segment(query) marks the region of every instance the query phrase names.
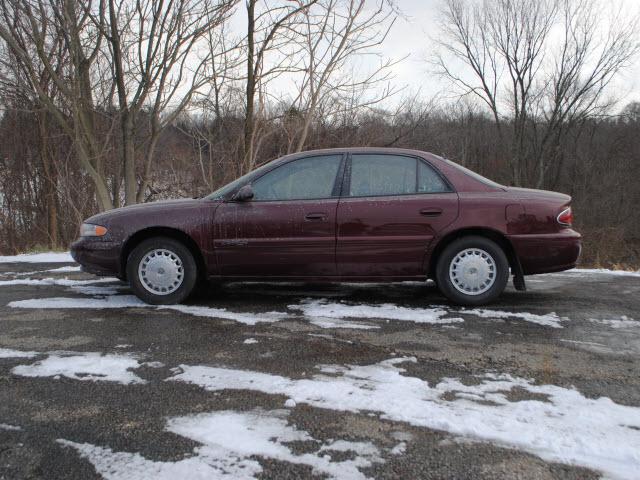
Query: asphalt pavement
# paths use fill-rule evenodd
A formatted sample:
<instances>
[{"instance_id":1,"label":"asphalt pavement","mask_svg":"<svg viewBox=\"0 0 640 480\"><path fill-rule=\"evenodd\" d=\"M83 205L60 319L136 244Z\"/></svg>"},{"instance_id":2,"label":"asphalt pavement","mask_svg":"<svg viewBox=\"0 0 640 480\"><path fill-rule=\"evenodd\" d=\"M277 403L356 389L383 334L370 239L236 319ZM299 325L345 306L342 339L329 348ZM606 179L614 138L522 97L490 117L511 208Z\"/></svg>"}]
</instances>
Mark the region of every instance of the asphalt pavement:
<instances>
[{"instance_id":1,"label":"asphalt pavement","mask_svg":"<svg viewBox=\"0 0 640 480\"><path fill-rule=\"evenodd\" d=\"M305 284L243 283L215 286L183 307L159 308L139 304L124 283L83 274L72 264L1 263L0 268L0 479L266 478L551 479L640 478L640 275L585 271L528 277L528 292L517 292L510 286L499 301L480 310L453 307L431 283L309 285Z\"/></svg>"}]
</instances>

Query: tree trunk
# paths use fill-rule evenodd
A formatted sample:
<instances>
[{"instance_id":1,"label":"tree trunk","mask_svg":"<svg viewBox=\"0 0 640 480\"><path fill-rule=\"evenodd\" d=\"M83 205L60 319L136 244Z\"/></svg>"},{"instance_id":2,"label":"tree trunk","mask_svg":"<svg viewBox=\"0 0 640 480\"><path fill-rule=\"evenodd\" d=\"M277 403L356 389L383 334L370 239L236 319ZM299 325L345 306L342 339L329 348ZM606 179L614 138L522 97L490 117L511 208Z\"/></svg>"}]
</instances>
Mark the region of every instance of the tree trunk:
<instances>
[{"instance_id":1,"label":"tree trunk","mask_svg":"<svg viewBox=\"0 0 640 480\"><path fill-rule=\"evenodd\" d=\"M48 247L52 249L56 249L58 245L58 225L57 202L56 189L57 191L57 173L52 166L51 158L49 154L48 135L48 120L46 112L40 112L39 117L40 155L45 176L44 188L45 190L45 202L47 214L47 227Z\"/></svg>"},{"instance_id":2,"label":"tree trunk","mask_svg":"<svg viewBox=\"0 0 640 480\"><path fill-rule=\"evenodd\" d=\"M120 113L123 115L122 124L123 152L123 163L125 191L125 205L131 205L137 203L137 183L136 172L134 127L132 118L130 112L126 111Z\"/></svg>"},{"instance_id":3,"label":"tree trunk","mask_svg":"<svg viewBox=\"0 0 640 480\"><path fill-rule=\"evenodd\" d=\"M141 203L145 201L144 195L149 185L149 178L151 174L151 170L153 159L159 138L160 138L160 130L156 124L153 125L145 160L144 173L137 191L137 202Z\"/></svg>"},{"instance_id":4,"label":"tree trunk","mask_svg":"<svg viewBox=\"0 0 640 480\"><path fill-rule=\"evenodd\" d=\"M244 162L242 174L245 169L252 164L254 155L253 146L255 126L254 113L254 107L256 83L254 64L255 45L254 42L255 16L255 0L247 0L248 27L247 34L247 73L246 96L246 107L244 131Z\"/></svg>"}]
</instances>

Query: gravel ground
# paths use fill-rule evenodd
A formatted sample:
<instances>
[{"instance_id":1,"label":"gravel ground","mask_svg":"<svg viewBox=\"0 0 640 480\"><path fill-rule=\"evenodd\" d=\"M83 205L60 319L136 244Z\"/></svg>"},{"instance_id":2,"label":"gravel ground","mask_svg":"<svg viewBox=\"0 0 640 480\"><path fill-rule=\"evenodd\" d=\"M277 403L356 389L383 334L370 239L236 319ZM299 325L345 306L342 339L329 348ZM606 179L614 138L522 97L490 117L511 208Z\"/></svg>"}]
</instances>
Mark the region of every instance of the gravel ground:
<instances>
[{"instance_id":1,"label":"gravel ground","mask_svg":"<svg viewBox=\"0 0 640 480\"><path fill-rule=\"evenodd\" d=\"M632 478L640 461L640 331L640 276L584 272L529 277L527 293L508 289L499 301L483 310L461 310L447 303L431 283L313 285L254 283L212 287L207 295L189 302L189 308L159 309L137 304L125 283L101 280L72 269L51 271L68 264L1 263L0 276L0 478L264 478L585 479L601 477Z\"/></svg>"}]
</instances>

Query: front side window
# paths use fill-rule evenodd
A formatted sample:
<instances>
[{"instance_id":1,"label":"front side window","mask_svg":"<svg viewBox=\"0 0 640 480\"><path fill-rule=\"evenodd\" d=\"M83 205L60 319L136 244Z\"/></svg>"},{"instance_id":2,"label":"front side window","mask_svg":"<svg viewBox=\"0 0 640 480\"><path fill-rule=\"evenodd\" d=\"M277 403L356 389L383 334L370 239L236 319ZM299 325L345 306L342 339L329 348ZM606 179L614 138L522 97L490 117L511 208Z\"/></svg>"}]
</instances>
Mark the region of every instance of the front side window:
<instances>
[{"instance_id":1,"label":"front side window","mask_svg":"<svg viewBox=\"0 0 640 480\"><path fill-rule=\"evenodd\" d=\"M330 156L318 156L301 159L289 162L258 178L252 185L255 201L296 200L331 198L335 181L340 166L341 158L340 154Z\"/></svg>"}]
</instances>

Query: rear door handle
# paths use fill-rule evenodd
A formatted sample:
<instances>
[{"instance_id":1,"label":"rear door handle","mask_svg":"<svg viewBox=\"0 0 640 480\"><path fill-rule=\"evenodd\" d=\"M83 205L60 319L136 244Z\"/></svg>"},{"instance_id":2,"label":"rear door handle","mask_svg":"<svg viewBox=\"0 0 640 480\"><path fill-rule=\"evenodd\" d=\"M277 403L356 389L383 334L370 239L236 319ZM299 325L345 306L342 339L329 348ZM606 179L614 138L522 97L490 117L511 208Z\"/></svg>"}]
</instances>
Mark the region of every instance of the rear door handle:
<instances>
[{"instance_id":1,"label":"rear door handle","mask_svg":"<svg viewBox=\"0 0 640 480\"><path fill-rule=\"evenodd\" d=\"M426 208L420 210L420 214L427 217L436 217L441 215L442 213L442 209L438 208Z\"/></svg>"},{"instance_id":2,"label":"rear door handle","mask_svg":"<svg viewBox=\"0 0 640 480\"><path fill-rule=\"evenodd\" d=\"M326 220L327 216L325 213L310 213L305 216L305 220L312 221L322 221Z\"/></svg>"}]
</instances>

